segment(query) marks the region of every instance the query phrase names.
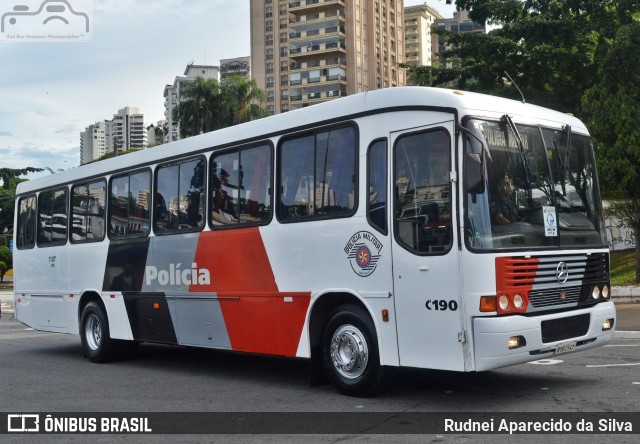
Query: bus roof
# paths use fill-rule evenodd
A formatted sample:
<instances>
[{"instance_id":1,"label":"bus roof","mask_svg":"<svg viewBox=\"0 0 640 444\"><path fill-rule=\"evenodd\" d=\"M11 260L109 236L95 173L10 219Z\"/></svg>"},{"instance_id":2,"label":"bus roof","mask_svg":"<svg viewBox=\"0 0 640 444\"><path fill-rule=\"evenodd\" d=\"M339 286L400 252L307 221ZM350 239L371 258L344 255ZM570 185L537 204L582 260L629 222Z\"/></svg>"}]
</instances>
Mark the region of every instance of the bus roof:
<instances>
[{"instance_id":1,"label":"bus roof","mask_svg":"<svg viewBox=\"0 0 640 444\"><path fill-rule=\"evenodd\" d=\"M276 115L212 132L180 140L135 153L85 165L44 177L24 182L18 185L17 194L23 194L65 183L73 183L89 177L94 177L128 169L135 165L143 165L157 162L210 148L232 144L240 144L283 132L287 129L303 128L329 121L356 116L392 108L399 110L423 107L456 109L459 116L497 116L508 113L517 121L518 117L528 120L546 121L555 125L567 124L582 133L587 133L585 126L580 120L570 115L513 100L471 92L438 88L416 87L397 87L377 90L357 94L305 108Z\"/></svg>"}]
</instances>

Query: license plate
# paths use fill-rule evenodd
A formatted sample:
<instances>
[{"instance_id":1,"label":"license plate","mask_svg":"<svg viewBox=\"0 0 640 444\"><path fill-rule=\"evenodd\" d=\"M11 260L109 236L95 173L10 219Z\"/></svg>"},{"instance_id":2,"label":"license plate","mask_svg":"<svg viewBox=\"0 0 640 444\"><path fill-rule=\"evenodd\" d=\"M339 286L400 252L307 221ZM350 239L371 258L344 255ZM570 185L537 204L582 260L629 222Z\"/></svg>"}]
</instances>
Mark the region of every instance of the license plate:
<instances>
[{"instance_id":1,"label":"license plate","mask_svg":"<svg viewBox=\"0 0 640 444\"><path fill-rule=\"evenodd\" d=\"M574 340L573 342L565 343L558 345L555 350L554 354L559 354L569 352L574 350L576 346L576 342Z\"/></svg>"}]
</instances>

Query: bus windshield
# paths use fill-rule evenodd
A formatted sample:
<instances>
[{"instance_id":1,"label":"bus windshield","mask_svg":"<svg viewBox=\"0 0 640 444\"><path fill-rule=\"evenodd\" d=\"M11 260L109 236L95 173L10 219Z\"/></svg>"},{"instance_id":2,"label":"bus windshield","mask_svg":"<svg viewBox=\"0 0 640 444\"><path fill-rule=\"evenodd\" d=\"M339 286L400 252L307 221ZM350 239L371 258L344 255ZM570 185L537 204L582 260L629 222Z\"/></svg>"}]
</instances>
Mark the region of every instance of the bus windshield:
<instances>
[{"instance_id":1,"label":"bus windshield","mask_svg":"<svg viewBox=\"0 0 640 444\"><path fill-rule=\"evenodd\" d=\"M467 187L466 204L467 213L465 230L467 245L473 250L494 250L548 248L605 247L607 243L591 138L573 133L570 126L553 129L532 125L517 124L506 114L500 121L469 119L466 124L468 132L465 143L465 151L479 159L482 166L482 186L474 189Z\"/></svg>"}]
</instances>

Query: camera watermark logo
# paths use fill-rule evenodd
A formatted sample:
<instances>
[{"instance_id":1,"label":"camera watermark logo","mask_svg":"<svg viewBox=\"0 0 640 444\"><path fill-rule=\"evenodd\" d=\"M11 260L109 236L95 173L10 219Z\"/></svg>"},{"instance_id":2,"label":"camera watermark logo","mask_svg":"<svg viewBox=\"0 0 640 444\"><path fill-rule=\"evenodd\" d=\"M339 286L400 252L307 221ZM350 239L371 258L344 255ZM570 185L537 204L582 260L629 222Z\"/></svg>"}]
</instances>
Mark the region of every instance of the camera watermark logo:
<instances>
[{"instance_id":1,"label":"camera watermark logo","mask_svg":"<svg viewBox=\"0 0 640 444\"><path fill-rule=\"evenodd\" d=\"M92 19L92 0L16 0L12 1L3 1L0 7L0 41L19 42L62 42L85 41L91 40Z\"/></svg>"},{"instance_id":2,"label":"camera watermark logo","mask_svg":"<svg viewBox=\"0 0 640 444\"><path fill-rule=\"evenodd\" d=\"M40 431L40 419L39 414L9 414L7 418L7 431L11 433L20 432L36 432L36 433Z\"/></svg>"}]
</instances>

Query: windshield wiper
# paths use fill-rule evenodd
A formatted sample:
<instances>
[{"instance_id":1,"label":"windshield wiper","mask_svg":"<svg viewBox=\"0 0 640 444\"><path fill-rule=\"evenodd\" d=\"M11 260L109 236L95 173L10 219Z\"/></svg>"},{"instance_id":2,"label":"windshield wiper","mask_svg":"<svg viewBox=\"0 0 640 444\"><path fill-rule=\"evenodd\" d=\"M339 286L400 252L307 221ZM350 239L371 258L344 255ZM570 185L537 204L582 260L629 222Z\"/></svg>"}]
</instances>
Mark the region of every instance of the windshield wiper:
<instances>
[{"instance_id":1,"label":"windshield wiper","mask_svg":"<svg viewBox=\"0 0 640 444\"><path fill-rule=\"evenodd\" d=\"M529 162L525 152L523 141L519 132L516 126L511 118L507 113L501 117L502 122L506 124L511 130L515 137L521 160L522 164L524 168L526 177L528 192L531 193L531 187L533 182L534 176L531 170Z\"/></svg>"},{"instance_id":2,"label":"windshield wiper","mask_svg":"<svg viewBox=\"0 0 640 444\"><path fill-rule=\"evenodd\" d=\"M569 164L570 159L571 145L571 140L572 130L571 126L568 124L563 127L563 132L567 132L567 142L566 146L565 157L563 161L563 167L566 169Z\"/></svg>"},{"instance_id":3,"label":"windshield wiper","mask_svg":"<svg viewBox=\"0 0 640 444\"><path fill-rule=\"evenodd\" d=\"M562 192L563 196L566 196L565 177L566 179L566 166L565 162L562 158L557 144L555 138L553 141L553 145L555 153L559 167L560 174L560 178L558 178L562 188Z\"/></svg>"}]
</instances>

